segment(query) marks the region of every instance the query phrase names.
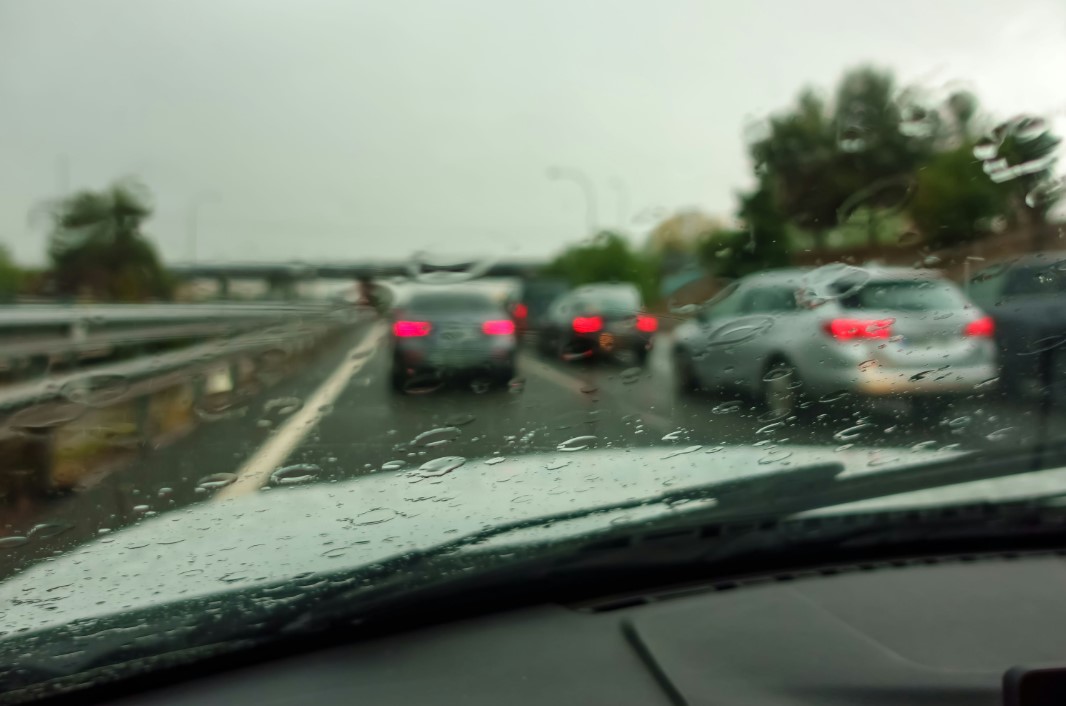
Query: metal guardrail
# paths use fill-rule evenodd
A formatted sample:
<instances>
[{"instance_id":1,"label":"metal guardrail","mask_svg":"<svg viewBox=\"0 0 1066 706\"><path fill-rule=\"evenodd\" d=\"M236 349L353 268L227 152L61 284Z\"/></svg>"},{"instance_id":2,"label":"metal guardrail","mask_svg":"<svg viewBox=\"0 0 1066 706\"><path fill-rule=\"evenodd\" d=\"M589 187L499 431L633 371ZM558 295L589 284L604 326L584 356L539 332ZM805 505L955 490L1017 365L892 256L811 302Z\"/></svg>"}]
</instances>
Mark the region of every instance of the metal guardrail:
<instances>
[{"instance_id":1,"label":"metal guardrail","mask_svg":"<svg viewBox=\"0 0 1066 706\"><path fill-rule=\"evenodd\" d=\"M89 369L0 387L0 499L19 488L30 493L71 488L96 466L112 462L115 455L144 454L217 413L225 415L233 403L277 382L298 369L297 361L346 328L373 315L351 308L320 308L318 314L309 313L234 336L196 344L161 354L102 364ZM89 434L92 443L76 440ZM71 473L72 458L80 471Z\"/></svg>"},{"instance_id":2,"label":"metal guardrail","mask_svg":"<svg viewBox=\"0 0 1066 706\"><path fill-rule=\"evenodd\" d=\"M85 359L106 357L118 348L170 342L180 340L191 341L235 334L287 321L314 318L333 311L338 305L333 302L260 302L248 303L89 305L26 305L0 306L0 371L11 370L33 360L38 370L56 360L71 362Z\"/></svg>"}]
</instances>

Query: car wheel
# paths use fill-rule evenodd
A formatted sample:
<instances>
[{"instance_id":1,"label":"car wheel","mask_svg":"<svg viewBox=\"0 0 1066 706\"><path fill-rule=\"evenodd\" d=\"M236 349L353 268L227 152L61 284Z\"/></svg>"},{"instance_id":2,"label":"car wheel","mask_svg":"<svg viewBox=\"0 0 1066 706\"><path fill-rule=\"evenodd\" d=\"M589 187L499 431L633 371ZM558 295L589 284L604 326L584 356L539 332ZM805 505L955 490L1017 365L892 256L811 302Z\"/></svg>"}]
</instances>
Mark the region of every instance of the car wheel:
<instances>
[{"instance_id":1,"label":"car wheel","mask_svg":"<svg viewBox=\"0 0 1066 706\"><path fill-rule=\"evenodd\" d=\"M650 351L647 346L642 344L635 347L633 351L633 354L635 365L642 367L646 365L650 354Z\"/></svg>"},{"instance_id":2,"label":"car wheel","mask_svg":"<svg viewBox=\"0 0 1066 706\"><path fill-rule=\"evenodd\" d=\"M789 416L798 413L802 401L801 386L798 373L789 362L779 359L770 364L766 369L760 384L760 400L762 407L776 418Z\"/></svg>"},{"instance_id":3,"label":"car wheel","mask_svg":"<svg viewBox=\"0 0 1066 706\"><path fill-rule=\"evenodd\" d=\"M399 393L405 393L409 377L405 369L398 364L394 363L390 376L390 383L393 391Z\"/></svg>"}]
</instances>

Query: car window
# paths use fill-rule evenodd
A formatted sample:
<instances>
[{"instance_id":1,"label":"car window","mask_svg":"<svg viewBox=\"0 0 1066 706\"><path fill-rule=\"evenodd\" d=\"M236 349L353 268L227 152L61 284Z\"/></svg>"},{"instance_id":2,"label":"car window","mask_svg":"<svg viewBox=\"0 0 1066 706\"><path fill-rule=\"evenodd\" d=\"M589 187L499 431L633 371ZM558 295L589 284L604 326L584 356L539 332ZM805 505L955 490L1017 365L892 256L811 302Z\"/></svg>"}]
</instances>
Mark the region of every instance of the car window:
<instances>
[{"instance_id":1,"label":"car window","mask_svg":"<svg viewBox=\"0 0 1066 706\"><path fill-rule=\"evenodd\" d=\"M1004 295L1009 297L1016 296L1041 296L1066 294L1066 268L1061 268L1057 266L1043 266L1039 267L1021 267L1011 270L1004 289Z\"/></svg>"},{"instance_id":2,"label":"car window","mask_svg":"<svg viewBox=\"0 0 1066 706\"><path fill-rule=\"evenodd\" d=\"M906 312L920 312L962 309L966 304L966 300L955 287L943 282L902 280L903 281L877 281L866 284L856 291L844 297L841 302L844 308L859 310L867 309ZM855 289L853 284L841 284L840 289L844 291Z\"/></svg>"},{"instance_id":3,"label":"car window","mask_svg":"<svg viewBox=\"0 0 1066 706\"><path fill-rule=\"evenodd\" d=\"M487 295L476 293L434 292L415 295L408 303L406 308L410 313L439 314L492 311L501 309L500 305Z\"/></svg>"},{"instance_id":4,"label":"car window","mask_svg":"<svg viewBox=\"0 0 1066 706\"><path fill-rule=\"evenodd\" d=\"M795 288L785 287L763 287L748 291L744 296L739 308L740 313L786 313L796 310L796 303Z\"/></svg>"}]
</instances>

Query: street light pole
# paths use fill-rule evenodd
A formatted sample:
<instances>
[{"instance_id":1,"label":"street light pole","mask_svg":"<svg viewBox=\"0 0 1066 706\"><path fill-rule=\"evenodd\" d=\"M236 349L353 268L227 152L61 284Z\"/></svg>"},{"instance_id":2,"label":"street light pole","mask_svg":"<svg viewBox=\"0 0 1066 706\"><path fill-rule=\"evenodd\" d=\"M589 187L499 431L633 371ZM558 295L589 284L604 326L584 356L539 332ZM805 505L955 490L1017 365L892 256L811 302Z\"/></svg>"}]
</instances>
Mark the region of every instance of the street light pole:
<instances>
[{"instance_id":1,"label":"street light pole","mask_svg":"<svg viewBox=\"0 0 1066 706\"><path fill-rule=\"evenodd\" d=\"M597 205L595 188L590 178L582 171L576 168L555 166L548 169L547 176L552 181L563 180L572 182L580 188L584 196L586 228L588 234L595 235L598 226Z\"/></svg>"}]
</instances>

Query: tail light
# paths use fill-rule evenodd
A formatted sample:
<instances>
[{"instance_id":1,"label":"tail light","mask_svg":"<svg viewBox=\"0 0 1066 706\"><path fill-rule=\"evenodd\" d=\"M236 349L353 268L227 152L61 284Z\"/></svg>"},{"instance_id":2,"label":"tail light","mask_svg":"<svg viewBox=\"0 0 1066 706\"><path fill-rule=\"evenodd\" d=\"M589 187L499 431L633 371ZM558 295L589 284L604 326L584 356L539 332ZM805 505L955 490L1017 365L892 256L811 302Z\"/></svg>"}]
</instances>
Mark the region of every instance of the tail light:
<instances>
[{"instance_id":1,"label":"tail light","mask_svg":"<svg viewBox=\"0 0 1066 706\"><path fill-rule=\"evenodd\" d=\"M396 337L420 337L428 335L431 329L430 323L422 321L410 321L403 320L397 321L393 324L393 332Z\"/></svg>"},{"instance_id":2,"label":"tail light","mask_svg":"<svg viewBox=\"0 0 1066 706\"><path fill-rule=\"evenodd\" d=\"M878 320L864 319L838 318L826 322L824 326L826 332L834 338L842 341L853 340L886 339L891 336L891 329L894 319L882 319Z\"/></svg>"},{"instance_id":3,"label":"tail light","mask_svg":"<svg viewBox=\"0 0 1066 706\"><path fill-rule=\"evenodd\" d=\"M587 317L574 317L572 324L573 330L577 333L596 333L603 329L603 321L601 316L589 316Z\"/></svg>"},{"instance_id":4,"label":"tail light","mask_svg":"<svg viewBox=\"0 0 1066 706\"><path fill-rule=\"evenodd\" d=\"M510 335L515 333L515 325L513 321L504 319L505 320L490 320L482 323L482 332L488 335Z\"/></svg>"},{"instance_id":5,"label":"tail light","mask_svg":"<svg viewBox=\"0 0 1066 706\"><path fill-rule=\"evenodd\" d=\"M638 313L636 321L636 327L640 332L651 333L656 331L658 327L658 320L653 316Z\"/></svg>"},{"instance_id":6,"label":"tail light","mask_svg":"<svg viewBox=\"0 0 1066 706\"><path fill-rule=\"evenodd\" d=\"M964 329L964 335L970 337L993 337L995 330L994 320L991 317L985 316L966 325Z\"/></svg>"},{"instance_id":7,"label":"tail light","mask_svg":"<svg viewBox=\"0 0 1066 706\"><path fill-rule=\"evenodd\" d=\"M528 310L527 306L523 303L518 303L514 308L513 312L515 317L519 319L523 319L527 318L528 314Z\"/></svg>"}]
</instances>

